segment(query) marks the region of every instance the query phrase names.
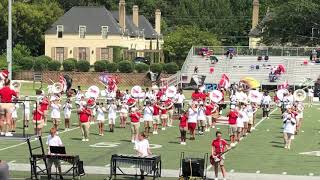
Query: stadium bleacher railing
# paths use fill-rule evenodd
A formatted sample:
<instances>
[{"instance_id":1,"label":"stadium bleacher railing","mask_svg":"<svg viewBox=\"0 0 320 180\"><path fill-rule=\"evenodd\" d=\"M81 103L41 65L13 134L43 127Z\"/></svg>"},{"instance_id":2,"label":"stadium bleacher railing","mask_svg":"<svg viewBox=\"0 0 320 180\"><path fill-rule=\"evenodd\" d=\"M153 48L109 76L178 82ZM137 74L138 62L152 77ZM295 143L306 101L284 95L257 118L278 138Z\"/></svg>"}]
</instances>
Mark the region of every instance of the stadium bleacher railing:
<instances>
[{"instance_id":1,"label":"stadium bleacher railing","mask_svg":"<svg viewBox=\"0 0 320 180\"><path fill-rule=\"evenodd\" d=\"M203 48L207 48L209 50L213 50L214 54L217 55L223 55L229 50L233 49L236 53L237 55L250 56L266 56L264 55L273 56L309 56L314 49L318 49L320 47L296 47L276 46L260 46L256 48L252 48L248 46L194 46L192 51L194 55L198 55L199 51Z\"/></svg>"}]
</instances>

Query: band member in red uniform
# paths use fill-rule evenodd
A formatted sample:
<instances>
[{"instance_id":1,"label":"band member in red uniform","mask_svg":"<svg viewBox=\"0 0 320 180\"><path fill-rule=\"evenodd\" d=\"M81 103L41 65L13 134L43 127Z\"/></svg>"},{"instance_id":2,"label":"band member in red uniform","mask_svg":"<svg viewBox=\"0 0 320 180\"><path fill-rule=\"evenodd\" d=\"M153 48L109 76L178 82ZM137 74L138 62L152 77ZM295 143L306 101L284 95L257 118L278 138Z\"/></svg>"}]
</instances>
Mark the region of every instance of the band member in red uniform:
<instances>
[{"instance_id":1,"label":"band member in red uniform","mask_svg":"<svg viewBox=\"0 0 320 180\"><path fill-rule=\"evenodd\" d=\"M129 116L131 120L131 141L133 144L137 140L139 131L140 123L141 113L137 111L137 108L133 108L132 107L131 112Z\"/></svg>"},{"instance_id":2,"label":"band member in red uniform","mask_svg":"<svg viewBox=\"0 0 320 180\"><path fill-rule=\"evenodd\" d=\"M229 134L231 143L231 147L235 145L236 136L237 132L237 119L239 115L239 114L235 107L233 107L227 115L228 119L229 129Z\"/></svg>"},{"instance_id":3,"label":"band member in red uniform","mask_svg":"<svg viewBox=\"0 0 320 180\"><path fill-rule=\"evenodd\" d=\"M168 121L167 123L168 127L171 127L173 122L173 117L174 109L173 105L174 105L171 99L169 98L165 101L165 105L168 113Z\"/></svg>"},{"instance_id":4,"label":"band member in red uniform","mask_svg":"<svg viewBox=\"0 0 320 180\"><path fill-rule=\"evenodd\" d=\"M191 97L192 101L199 101L201 97L200 98L201 95L198 88L197 90L196 88L195 92L192 93Z\"/></svg>"},{"instance_id":5,"label":"band member in red uniform","mask_svg":"<svg viewBox=\"0 0 320 180\"><path fill-rule=\"evenodd\" d=\"M47 97L48 96L44 96L40 103L41 110L43 113L43 118L45 127L46 126L48 114L49 105L49 101Z\"/></svg>"},{"instance_id":6,"label":"band member in red uniform","mask_svg":"<svg viewBox=\"0 0 320 180\"><path fill-rule=\"evenodd\" d=\"M187 124L188 118L186 111L182 110L182 113L180 117L180 121L179 125L180 129L180 135L181 133L180 140L181 138L180 143L182 145L186 145L186 135L188 128Z\"/></svg>"},{"instance_id":7,"label":"band member in red uniform","mask_svg":"<svg viewBox=\"0 0 320 180\"><path fill-rule=\"evenodd\" d=\"M4 87L0 89L0 104L1 108L4 113L4 119L0 124L4 124L5 127L1 129L0 128L1 134L2 135L9 136L13 136L11 132L9 132L10 126L11 128L12 111L13 107L12 100L13 97L18 97L17 93L13 90L10 87L10 81L9 79L5 79L4 82Z\"/></svg>"},{"instance_id":8,"label":"band member in red uniform","mask_svg":"<svg viewBox=\"0 0 320 180\"><path fill-rule=\"evenodd\" d=\"M83 138L82 136L82 141L89 141L89 137L90 121L89 123L90 119L90 118L92 114L91 110L87 107L87 104L84 104L82 108L80 108L78 112L79 115L79 119L81 124L80 126L82 134Z\"/></svg>"},{"instance_id":9,"label":"band member in red uniform","mask_svg":"<svg viewBox=\"0 0 320 180\"><path fill-rule=\"evenodd\" d=\"M218 169L220 165L222 175L225 180L226 176L226 171L224 165L224 161L225 159L224 154L229 148L229 146L226 141L222 137L222 133L219 131L217 131L216 134L216 139L213 140L211 145L212 145L211 155L210 159L211 163L214 167L215 175L215 180L218 180Z\"/></svg>"},{"instance_id":10,"label":"band member in red uniform","mask_svg":"<svg viewBox=\"0 0 320 180\"><path fill-rule=\"evenodd\" d=\"M215 108L215 106L208 100L205 106L206 123L206 127L205 131L208 132L209 132L211 127L212 127L212 115L213 111Z\"/></svg>"},{"instance_id":11,"label":"band member in red uniform","mask_svg":"<svg viewBox=\"0 0 320 180\"><path fill-rule=\"evenodd\" d=\"M167 109L165 105L165 102L162 102L160 108L160 115L161 113L160 117L162 125L162 129L160 130L166 130L168 116L167 113Z\"/></svg>"},{"instance_id":12,"label":"band member in red uniform","mask_svg":"<svg viewBox=\"0 0 320 180\"><path fill-rule=\"evenodd\" d=\"M37 109L34 109L33 112L33 119L34 129L35 135L42 136L42 129L44 125L43 116L44 113L43 112L41 109L41 107L37 107Z\"/></svg>"},{"instance_id":13,"label":"band member in red uniform","mask_svg":"<svg viewBox=\"0 0 320 180\"><path fill-rule=\"evenodd\" d=\"M159 103L158 101L154 103L153 108L154 109L153 114L153 133L154 135L158 134L158 125L161 124L160 115L160 108Z\"/></svg>"}]
</instances>

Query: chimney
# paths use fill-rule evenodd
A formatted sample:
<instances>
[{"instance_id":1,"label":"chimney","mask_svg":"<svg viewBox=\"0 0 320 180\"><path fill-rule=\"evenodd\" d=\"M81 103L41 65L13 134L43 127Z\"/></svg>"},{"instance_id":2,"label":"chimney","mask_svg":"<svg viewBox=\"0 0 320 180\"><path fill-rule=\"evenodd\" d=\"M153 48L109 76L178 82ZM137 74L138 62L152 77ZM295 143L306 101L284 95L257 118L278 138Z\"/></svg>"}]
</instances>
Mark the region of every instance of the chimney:
<instances>
[{"instance_id":1,"label":"chimney","mask_svg":"<svg viewBox=\"0 0 320 180\"><path fill-rule=\"evenodd\" d=\"M139 27L139 7L136 5L134 5L133 8L133 24L137 27Z\"/></svg>"},{"instance_id":2,"label":"chimney","mask_svg":"<svg viewBox=\"0 0 320 180\"><path fill-rule=\"evenodd\" d=\"M161 33L161 13L160 9L157 9L155 12L155 30L159 36Z\"/></svg>"},{"instance_id":3,"label":"chimney","mask_svg":"<svg viewBox=\"0 0 320 180\"><path fill-rule=\"evenodd\" d=\"M120 0L119 5L119 25L123 33L124 31L125 33L126 26L125 21L126 15L125 4L125 0Z\"/></svg>"},{"instance_id":4,"label":"chimney","mask_svg":"<svg viewBox=\"0 0 320 180\"><path fill-rule=\"evenodd\" d=\"M259 18L259 0L253 0L253 6L252 21L252 29L256 28L257 24L258 26Z\"/></svg>"}]
</instances>

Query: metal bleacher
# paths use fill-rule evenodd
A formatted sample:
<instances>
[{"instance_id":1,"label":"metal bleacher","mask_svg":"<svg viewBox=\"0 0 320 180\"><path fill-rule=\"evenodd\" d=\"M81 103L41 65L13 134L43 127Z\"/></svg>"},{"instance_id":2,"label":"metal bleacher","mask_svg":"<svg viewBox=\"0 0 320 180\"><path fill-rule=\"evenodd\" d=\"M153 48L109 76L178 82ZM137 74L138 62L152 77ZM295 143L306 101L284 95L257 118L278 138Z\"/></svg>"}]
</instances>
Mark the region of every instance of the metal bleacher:
<instances>
[{"instance_id":1,"label":"metal bleacher","mask_svg":"<svg viewBox=\"0 0 320 180\"><path fill-rule=\"evenodd\" d=\"M165 85L176 85L181 84L182 80L182 77L188 77L183 82L190 82L192 75L194 75L194 67L198 65L198 75L202 75L206 76L205 83L218 83L223 73L228 75L231 82L238 82L241 78L249 76L258 80L263 85L276 85L287 80L290 85L298 85L302 83L307 79L312 79L313 82L319 77L320 71L320 64L311 64L313 63L304 64L304 61L309 59L309 55L312 49L317 49L312 47L293 48L291 47L260 47L257 49L251 49L248 47L233 47L237 53L231 60L224 55L224 51L229 47L206 47L209 49L213 50L215 55L219 60L219 62L213 65L210 61L208 57L199 56L196 50L200 47L192 47L190 50L181 70L174 75L166 79ZM272 66L277 66L280 64L284 65L286 69L285 73L281 75L279 79L275 82L269 82L269 74ZM269 55L269 61L257 61L258 56L264 56ZM210 73L210 67L214 67L214 73ZM258 64L259 69L255 69Z\"/></svg>"}]
</instances>

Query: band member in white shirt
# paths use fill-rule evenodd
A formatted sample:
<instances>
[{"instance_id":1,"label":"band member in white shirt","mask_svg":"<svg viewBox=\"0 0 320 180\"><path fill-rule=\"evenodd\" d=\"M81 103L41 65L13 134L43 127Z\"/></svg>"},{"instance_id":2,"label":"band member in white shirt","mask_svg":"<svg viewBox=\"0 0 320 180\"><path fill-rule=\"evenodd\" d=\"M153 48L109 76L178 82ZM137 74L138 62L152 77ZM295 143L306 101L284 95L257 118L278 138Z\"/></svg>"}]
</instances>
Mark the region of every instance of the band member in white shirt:
<instances>
[{"instance_id":1,"label":"band member in white shirt","mask_svg":"<svg viewBox=\"0 0 320 180\"><path fill-rule=\"evenodd\" d=\"M60 112L61 106L59 97L54 97L56 98L52 99L51 106L51 118L53 123L56 130L58 131L58 127L60 123Z\"/></svg>"},{"instance_id":2,"label":"band member in white shirt","mask_svg":"<svg viewBox=\"0 0 320 180\"><path fill-rule=\"evenodd\" d=\"M308 94L307 92L308 98L309 107L312 107L313 103L314 91L312 87L311 87L309 88L308 89Z\"/></svg>"},{"instance_id":3,"label":"band member in white shirt","mask_svg":"<svg viewBox=\"0 0 320 180\"><path fill-rule=\"evenodd\" d=\"M110 132L114 132L114 129L116 118L117 107L114 100L112 99L110 103L107 107L108 112L108 116L109 124Z\"/></svg>"},{"instance_id":4,"label":"band member in white shirt","mask_svg":"<svg viewBox=\"0 0 320 180\"><path fill-rule=\"evenodd\" d=\"M55 128L51 128L50 131L50 135L49 135L46 143L48 146L48 154L51 155L55 155L50 152L50 146L63 146L63 144L59 136L57 136L57 130ZM48 167L48 173L51 180L51 169L53 163L58 170L60 175L60 179L63 179L62 174L61 165L60 160L53 158L49 158L48 161L47 165Z\"/></svg>"},{"instance_id":5,"label":"band member in white shirt","mask_svg":"<svg viewBox=\"0 0 320 180\"><path fill-rule=\"evenodd\" d=\"M263 112L263 117L267 117L269 119L270 106L271 102L271 98L268 93L269 92L265 91L262 98L261 103L262 108Z\"/></svg>"},{"instance_id":6,"label":"band member in white shirt","mask_svg":"<svg viewBox=\"0 0 320 180\"><path fill-rule=\"evenodd\" d=\"M152 155L150 148L149 142L146 138L146 135L144 133L140 133L138 136L137 140L135 142L134 150L136 151L137 155L141 157L145 157L151 155ZM140 169L141 174L141 178L139 179L144 179L144 170L142 169Z\"/></svg>"},{"instance_id":7,"label":"band member in white shirt","mask_svg":"<svg viewBox=\"0 0 320 180\"><path fill-rule=\"evenodd\" d=\"M178 93L177 95L176 93L175 100L175 107L177 111L178 114L181 114L181 110L183 109L183 103L186 98L185 97L181 89L180 89Z\"/></svg>"},{"instance_id":8,"label":"band member in white shirt","mask_svg":"<svg viewBox=\"0 0 320 180\"><path fill-rule=\"evenodd\" d=\"M191 135L190 140L195 140L195 129L197 125L198 111L197 102L193 102L191 106L188 111L188 127L190 134Z\"/></svg>"},{"instance_id":9,"label":"band member in white shirt","mask_svg":"<svg viewBox=\"0 0 320 180\"><path fill-rule=\"evenodd\" d=\"M146 105L143 110L143 117L145 130L145 134L147 137L150 133L150 130L153 124L153 114L154 110L152 106L151 107L151 103L150 101L146 101Z\"/></svg>"},{"instance_id":10,"label":"band member in white shirt","mask_svg":"<svg viewBox=\"0 0 320 180\"><path fill-rule=\"evenodd\" d=\"M292 111L292 107L289 105L285 108L287 108L286 112L283 115L283 132L285 144L285 147L283 148L290 149L292 138L295 132L296 124L295 116Z\"/></svg>"},{"instance_id":11,"label":"band member in white shirt","mask_svg":"<svg viewBox=\"0 0 320 180\"><path fill-rule=\"evenodd\" d=\"M97 118L99 130L99 134L100 136L104 136L104 129L105 115L106 109L107 108L103 107L103 103L97 103Z\"/></svg>"},{"instance_id":12,"label":"band member in white shirt","mask_svg":"<svg viewBox=\"0 0 320 180\"><path fill-rule=\"evenodd\" d=\"M65 123L65 130L69 130L70 128L70 121L72 109L72 104L70 99L67 99L65 104L63 106L64 113Z\"/></svg>"},{"instance_id":13,"label":"band member in white shirt","mask_svg":"<svg viewBox=\"0 0 320 180\"><path fill-rule=\"evenodd\" d=\"M298 133L300 130L302 124L303 118L303 116L304 106L302 102L296 102L295 105L295 112L297 113L296 120L296 133L294 134L298 134Z\"/></svg>"}]
</instances>

